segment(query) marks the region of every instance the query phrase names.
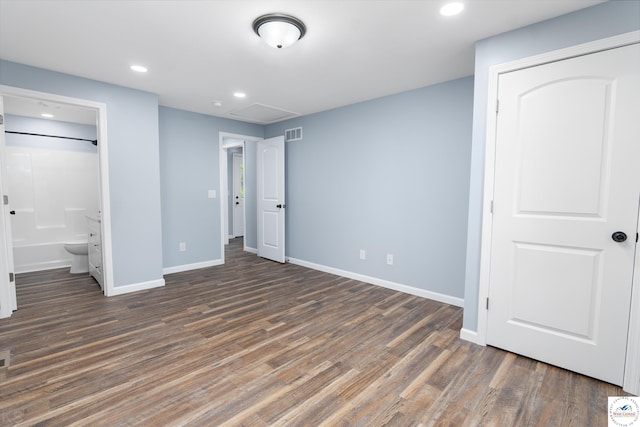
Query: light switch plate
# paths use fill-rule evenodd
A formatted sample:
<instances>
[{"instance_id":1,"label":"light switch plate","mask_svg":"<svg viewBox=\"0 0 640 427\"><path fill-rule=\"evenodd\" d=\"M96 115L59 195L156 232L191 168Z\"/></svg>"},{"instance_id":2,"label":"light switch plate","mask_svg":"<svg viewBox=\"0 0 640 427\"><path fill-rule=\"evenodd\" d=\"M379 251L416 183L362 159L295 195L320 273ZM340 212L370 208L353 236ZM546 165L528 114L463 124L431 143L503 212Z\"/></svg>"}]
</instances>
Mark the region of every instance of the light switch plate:
<instances>
[{"instance_id":1,"label":"light switch plate","mask_svg":"<svg viewBox=\"0 0 640 427\"><path fill-rule=\"evenodd\" d=\"M208 190L208 198L213 199L215 199L217 194L216 195L216 190Z\"/></svg>"}]
</instances>

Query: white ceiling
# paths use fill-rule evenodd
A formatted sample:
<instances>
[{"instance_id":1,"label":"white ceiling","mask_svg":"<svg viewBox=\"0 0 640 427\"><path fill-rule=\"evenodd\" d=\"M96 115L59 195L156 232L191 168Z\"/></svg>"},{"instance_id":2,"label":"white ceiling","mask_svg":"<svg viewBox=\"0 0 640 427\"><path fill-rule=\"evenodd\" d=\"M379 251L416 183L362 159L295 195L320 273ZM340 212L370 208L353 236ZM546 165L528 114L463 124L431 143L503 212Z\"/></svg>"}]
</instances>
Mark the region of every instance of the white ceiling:
<instances>
[{"instance_id":1,"label":"white ceiling","mask_svg":"<svg viewBox=\"0 0 640 427\"><path fill-rule=\"evenodd\" d=\"M51 120L78 123L96 126L97 120L97 115L95 110L72 105L34 99L10 96L4 96L4 109L6 113L20 116L33 117L46 120L41 114L52 114Z\"/></svg>"},{"instance_id":2,"label":"white ceiling","mask_svg":"<svg viewBox=\"0 0 640 427\"><path fill-rule=\"evenodd\" d=\"M603 2L599 0L463 0L466 6L462 15L444 18L438 12L445 0L296 0L276 1L254 0L180 1L26 0L0 0L0 58L12 61L156 93L161 105L212 115L265 124L298 115L304 115L474 74L474 42L487 37ZM291 48L276 50L264 44L252 30L252 21L259 16L274 11L299 17L307 26L306 36ZM134 73L128 67L133 64L144 64L150 71L145 74ZM233 98L234 91L246 91L246 99ZM215 107L212 101L221 101L222 107Z\"/></svg>"}]
</instances>

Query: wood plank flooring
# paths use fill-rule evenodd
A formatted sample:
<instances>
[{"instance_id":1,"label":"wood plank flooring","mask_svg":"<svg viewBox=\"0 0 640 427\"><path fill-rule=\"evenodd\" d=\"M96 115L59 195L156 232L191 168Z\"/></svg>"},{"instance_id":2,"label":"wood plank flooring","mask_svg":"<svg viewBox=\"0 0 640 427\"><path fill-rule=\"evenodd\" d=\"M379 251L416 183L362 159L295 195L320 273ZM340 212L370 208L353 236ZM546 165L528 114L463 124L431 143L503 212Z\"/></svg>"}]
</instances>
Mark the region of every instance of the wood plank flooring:
<instances>
[{"instance_id":1,"label":"wood plank flooring","mask_svg":"<svg viewBox=\"0 0 640 427\"><path fill-rule=\"evenodd\" d=\"M70 275L65 269L18 275L18 309L11 318L0 320L0 425L105 426L605 426L607 422L607 396L624 395L620 388L490 347L482 347L458 339L463 311L459 308L293 265L281 265L242 251L240 238L229 244L226 265L165 276L166 287L106 299L95 282L86 275Z\"/></svg>"}]
</instances>

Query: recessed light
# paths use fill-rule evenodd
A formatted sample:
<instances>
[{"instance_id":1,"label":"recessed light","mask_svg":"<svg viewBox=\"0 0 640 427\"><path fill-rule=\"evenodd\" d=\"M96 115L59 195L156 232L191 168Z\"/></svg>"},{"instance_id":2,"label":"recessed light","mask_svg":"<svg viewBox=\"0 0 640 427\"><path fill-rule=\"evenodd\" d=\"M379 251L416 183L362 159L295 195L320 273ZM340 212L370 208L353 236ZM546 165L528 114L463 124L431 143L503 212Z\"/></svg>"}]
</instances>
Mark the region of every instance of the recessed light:
<instances>
[{"instance_id":1,"label":"recessed light","mask_svg":"<svg viewBox=\"0 0 640 427\"><path fill-rule=\"evenodd\" d=\"M234 92L233 96L237 98L245 98L246 96L246 94L242 92Z\"/></svg>"},{"instance_id":2,"label":"recessed light","mask_svg":"<svg viewBox=\"0 0 640 427\"><path fill-rule=\"evenodd\" d=\"M464 4L460 2L450 2L452 3L448 3L441 7L440 12L441 15L446 16L453 16L458 14L462 12L464 8Z\"/></svg>"},{"instance_id":3,"label":"recessed light","mask_svg":"<svg viewBox=\"0 0 640 427\"><path fill-rule=\"evenodd\" d=\"M149 70L147 68L141 65L133 65L129 68L132 70L139 73L145 73Z\"/></svg>"},{"instance_id":4,"label":"recessed light","mask_svg":"<svg viewBox=\"0 0 640 427\"><path fill-rule=\"evenodd\" d=\"M221 101L213 101L212 104L215 107L221 107L223 105Z\"/></svg>"},{"instance_id":5,"label":"recessed light","mask_svg":"<svg viewBox=\"0 0 640 427\"><path fill-rule=\"evenodd\" d=\"M48 118L53 118L54 116L53 114L47 113L41 113L41 117Z\"/></svg>"}]
</instances>

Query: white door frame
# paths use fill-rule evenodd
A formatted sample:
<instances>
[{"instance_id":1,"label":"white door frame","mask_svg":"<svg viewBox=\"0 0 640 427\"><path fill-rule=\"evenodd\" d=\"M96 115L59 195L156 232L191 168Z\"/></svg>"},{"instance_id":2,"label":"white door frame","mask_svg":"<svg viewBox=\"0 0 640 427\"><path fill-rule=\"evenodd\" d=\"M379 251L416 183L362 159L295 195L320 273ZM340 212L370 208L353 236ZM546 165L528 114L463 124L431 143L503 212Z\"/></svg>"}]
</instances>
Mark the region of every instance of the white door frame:
<instances>
[{"instance_id":1,"label":"white door frame","mask_svg":"<svg viewBox=\"0 0 640 427\"><path fill-rule=\"evenodd\" d=\"M103 290L105 296L114 295L111 224L110 203L108 149L107 126L107 105L100 102L70 97L9 86L0 85L0 95L5 96L25 98L40 100L47 102L66 104L95 110L97 117L97 129L100 182L100 198L102 238L104 285ZM6 277L0 277L0 287L5 286Z\"/></svg>"},{"instance_id":2,"label":"white door frame","mask_svg":"<svg viewBox=\"0 0 640 427\"><path fill-rule=\"evenodd\" d=\"M491 262L492 224L491 206L493 201L497 115L496 111L498 88L498 81L500 74L597 52L640 42L640 30L538 55L507 63L491 66L489 72L489 78L486 134L484 187L480 271L478 302L477 334L473 341L481 345L486 345L487 327L488 325L486 303L489 293L490 266ZM629 331L628 335L624 381L623 386L624 390L637 395L640 391L640 297L639 264L637 255L632 295Z\"/></svg>"},{"instance_id":3,"label":"white door frame","mask_svg":"<svg viewBox=\"0 0 640 427\"><path fill-rule=\"evenodd\" d=\"M229 242L228 195L228 167L227 150L231 148L241 147L245 161L245 169L246 167L246 142L256 142L262 140L262 137L251 136L224 132L219 132L219 159L220 181L219 195L220 199L221 237L221 260L224 265L225 259L225 247ZM243 249L247 251L246 226L246 219L245 221L245 236Z\"/></svg>"}]
</instances>

